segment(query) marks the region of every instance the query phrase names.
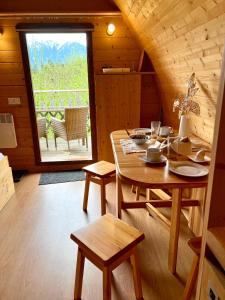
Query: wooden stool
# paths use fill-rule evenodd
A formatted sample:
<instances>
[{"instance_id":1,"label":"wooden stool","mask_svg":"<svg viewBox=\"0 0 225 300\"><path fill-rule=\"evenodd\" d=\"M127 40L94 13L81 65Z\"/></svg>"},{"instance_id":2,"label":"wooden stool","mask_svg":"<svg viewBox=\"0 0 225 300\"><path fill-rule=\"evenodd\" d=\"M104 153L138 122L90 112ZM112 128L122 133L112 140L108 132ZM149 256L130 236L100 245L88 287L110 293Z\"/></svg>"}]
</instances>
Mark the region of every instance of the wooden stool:
<instances>
[{"instance_id":1,"label":"wooden stool","mask_svg":"<svg viewBox=\"0 0 225 300\"><path fill-rule=\"evenodd\" d=\"M132 264L135 293L138 300L143 300L140 275L137 257L136 245L144 239L144 234L122 221L109 214L106 214L98 219L98 220L71 234L70 238L78 244L78 249L76 271L74 294L74 300L78 300L81 299L82 283L85 258L89 259L92 263L102 270L103 274L103 300L111 300L111 282L112 270L114 269L124 261L130 258L131 266Z\"/></svg>"},{"instance_id":2,"label":"wooden stool","mask_svg":"<svg viewBox=\"0 0 225 300\"><path fill-rule=\"evenodd\" d=\"M106 213L106 202L105 189L105 185L113 181L116 173L115 165L111 163L104 161L100 161L98 162L82 168L86 173L85 189L84 193L83 206L83 211L87 211L88 200L90 181L100 185L101 189L101 213L102 215Z\"/></svg>"},{"instance_id":3,"label":"wooden stool","mask_svg":"<svg viewBox=\"0 0 225 300\"><path fill-rule=\"evenodd\" d=\"M195 254L194 257L192 264L190 273L189 273L185 288L183 295L182 300L190 300L196 281L198 273L201 247L202 238L200 237L194 237L196 238L191 238L188 242L189 247L193 250Z\"/></svg>"}]
</instances>

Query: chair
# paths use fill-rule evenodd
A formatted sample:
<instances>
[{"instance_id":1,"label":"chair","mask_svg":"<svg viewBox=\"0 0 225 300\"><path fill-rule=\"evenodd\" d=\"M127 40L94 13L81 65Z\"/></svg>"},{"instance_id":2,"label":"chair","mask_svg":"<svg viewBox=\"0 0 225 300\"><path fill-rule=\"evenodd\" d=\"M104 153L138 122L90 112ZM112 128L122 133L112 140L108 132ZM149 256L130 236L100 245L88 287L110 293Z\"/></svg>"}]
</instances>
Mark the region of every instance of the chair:
<instances>
[{"instance_id":1,"label":"chair","mask_svg":"<svg viewBox=\"0 0 225 300\"><path fill-rule=\"evenodd\" d=\"M46 125L47 121L45 117L40 117L42 118L37 118L37 125L38 135L39 139L43 137L47 140L46 141L47 148L49 147L48 144L48 138L47 134L48 134Z\"/></svg>"},{"instance_id":2,"label":"chair","mask_svg":"<svg viewBox=\"0 0 225 300\"><path fill-rule=\"evenodd\" d=\"M59 137L67 141L69 151L70 149L69 141L77 139L82 139L82 143L84 146L86 142L86 148L88 148L87 131L87 120L89 108L87 107L78 107L76 108L65 108L65 118L64 120L60 120L56 118L52 117L51 119L51 123L53 130L55 142L55 146L57 149L57 144L56 139Z\"/></svg>"},{"instance_id":3,"label":"chair","mask_svg":"<svg viewBox=\"0 0 225 300\"><path fill-rule=\"evenodd\" d=\"M89 190L90 181L100 185L101 189L101 213L103 216L106 212L106 196L105 185L115 180L116 170L115 165L109 162L104 161L100 161L98 162L82 168L85 171L86 175L85 187L83 205L83 211L87 211L88 200Z\"/></svg>"},{"instance_id":4,"label":"chair","mask_svg":"<svg viewBox=\"0 0 225 300\"><path fill-rule=\"evenodd\" d=\"M85 259L86 258L90 261L103 272L103 300L111 300L111 285L112 271L123 262L129 259L132 266L135 293L138 300L143 300L141 281L137 252L137 246L144 238L144 234L135 228L116 218L110 214L106 214L95 221L71 234L71 239L78 244L78 250L76 268L76 272L74 294L74 300L81 300L83 275ZM92 296L93 300L97 298Z\"/></svg>"}]
</instances>

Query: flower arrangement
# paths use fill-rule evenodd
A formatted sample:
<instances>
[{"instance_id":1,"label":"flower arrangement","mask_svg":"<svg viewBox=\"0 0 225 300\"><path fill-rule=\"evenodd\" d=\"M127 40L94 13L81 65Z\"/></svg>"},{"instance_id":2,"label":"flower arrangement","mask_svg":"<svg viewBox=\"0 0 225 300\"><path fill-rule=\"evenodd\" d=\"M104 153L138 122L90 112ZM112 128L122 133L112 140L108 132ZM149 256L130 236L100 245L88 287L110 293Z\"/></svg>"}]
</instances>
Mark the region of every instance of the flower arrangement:
<instances>
[{"instance_id":1,"label":"flower arrangement","mask_svg":"<svg viewBox=\"0 0 225 300\"><path fill-rule=\"evenodd\" d=\"M177 108L179 111L179 118L183 115L185 115L189 113L187 112L192 112L197 115L200 115L200 108L199 104L192 100L192 99L198 91L200 89L196 87L195 74L194 72L189 79L187 83L188 89L186 94L184 95L182 95L174 100L173 106L173 110L174 112Z\"/></svg>"}]
</instances>

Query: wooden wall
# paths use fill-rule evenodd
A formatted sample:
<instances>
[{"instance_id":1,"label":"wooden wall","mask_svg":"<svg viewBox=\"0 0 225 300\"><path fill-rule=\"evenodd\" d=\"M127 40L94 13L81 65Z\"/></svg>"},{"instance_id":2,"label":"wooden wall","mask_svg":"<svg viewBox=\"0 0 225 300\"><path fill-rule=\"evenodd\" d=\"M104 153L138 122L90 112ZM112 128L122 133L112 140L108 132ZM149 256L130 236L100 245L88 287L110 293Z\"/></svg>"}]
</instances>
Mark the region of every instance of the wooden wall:
<instances>
[{"instance_id":1,"label":"wooden wall","mask_svg":"<svg viewBox=\"0 0 225 300\"><path fill-rule=\"evenodd\" d=\"M6 13L11 13L11 14L20 12L32 14L32 12L36 13L57 12L62 13L62 11L69 14L73 12L113 12L117 12L119 11L116 5L110 0L79 0L72 1L70 0L47 0L49 1L41 0L36 1L24 0L12 0L8 1L0 1L0 15Z\"/></svg>"},{"instance_id":2,"label":"wooden wall","mask_svg":"<svg viewBox=\"0 0 225 300\"><path fill-rule=\"evenodd\" d=\"M210 143L212 142L217 98L220 74L221 70L221 61L224 44L225 22L225 0L197 0L191 1L185 0L181 1L175 0L149 0L141 1L119 0L114 0L124 14L124 18L128 21L136 32L138 38L150 57L157 73L160 85L161 97L163 104L165 122L174 126L178 126L178 122L177 113L173 113L172 108L173 99L179 93L186 92L186 81L194 71L195 72L200 90L194 99L200 104L201 114L199 117L191 114L191 121L192 131L201 138Z\"/></svg>"},{"instance_id":3,"label":"wooden wall","mask_svg":"<svg viewBox=\"0 0 225 300\"><path fill-rule=\"evenodd\" d=\"M9 156L10 165L15 169L28 169L34 171L38 169L35 165L34 149L33 144L28 104L28 99L24 76L20 45L18 34L15 30L15 24L22 22L44 22L48 23L53 22L59 23L60 22L89 22L94 24L93 41L94 70L95 74L99 73L103 65L107 65L115 67L132 67L137 68L141 51L136 40L132 35L128 27L126 26L121 17L100 17L74 17L63 19L60 17L50 17L34 18L30 17L9 19L10 18L0 18L0 25L3 29L4 33L0 38L0 112L10 112L13 114L15 123L18 147L14 149L0 150ZM114 21L117 29L115 34L112 38L106 35L106 26L109 21ZM16 107L8 105L8 97L21 97L22 104ZM97 123L97 128L102 125ZM69 167L74 169L74 166Z\"/></svg>"}]
</instances>

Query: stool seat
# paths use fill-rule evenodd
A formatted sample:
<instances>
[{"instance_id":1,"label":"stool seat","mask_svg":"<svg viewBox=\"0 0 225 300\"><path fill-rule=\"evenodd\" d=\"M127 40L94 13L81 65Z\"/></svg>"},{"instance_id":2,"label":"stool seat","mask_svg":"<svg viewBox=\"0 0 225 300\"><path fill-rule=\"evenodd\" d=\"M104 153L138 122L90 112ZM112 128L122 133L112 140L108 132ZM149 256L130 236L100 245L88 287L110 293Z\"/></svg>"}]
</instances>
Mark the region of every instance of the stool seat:
<instances>
[{"instance_id":1,"label":"stool seat","mask_svg":"<svg viewBox=\"0 0 225 300\"><path fill-rule=\"evenodd\" d=\"M96 176L101 178L111 176L109 175L115 174L116 169L115 168L115 164L113 164L109 162L103 161L99 161L99 162L92 164L88 166L83 167L82 169L86 172L88 172Z\"/></svg>"},{"instance_id":2,"label":"stool seat","mask_svg":"<svg viewBox=\"0 0 225 300\"><path fill-rule=\"evenodd\" d=\"M114 217L110 214L106 214L101 218L87 226L71 234L71 239L75 241L78 245L78 246L82 247L90 252L90 254L94 255L96 260L98 260L101 265L108 265L124 252L135 246L144 239L144 234L140 232L135 228L120 220Z\"/></svg>"},{"instance_id":3,"label":"stool seat","mask_svg":"<svg viewBox=\"0 0 225 300\"><path fill-rule=\"evenodd\" d=\"M98 162L82 168L85 172L86 174L85 187L83 203L83 210L87 212L87 210L89 191L90 182L93 182L101 186L101 213L103 216L106 212L106 193L105 186L109 183L113 181L115 177L116 171L115 165L109 162L104 161L100 161Z\"/></svg>"},{"instance_id":4,"label":"stool seat","mask_svg":"<svg viewBox=\"0 0 225 300\"><path fill-rule=\"evenodd\" d=\"M141 282L137 258L136 245L144 239L144 234L133 227L109 214L106 214L94 222L78 230L71 234L71 239L78 244L78 253L75 284L74 299L77 300L81 298L82 283L84 263L85 258L89 259L94 264L103 271L103 300L111 300L111 276L112 270L122 263L124 261L130 258L133 269L134 284L136 297L139 300L143 299L142 294Z\"/></svg>"},{"instance_id":5,"label":"stool seat","mask_svg":"<svg viewBox=\"0 0 225 300\"><path fill-rule=\"evenodd\" d=\"M195 254L199 256L201 251L201 249L202 237L194 237L188 240L188 242L189 247L190 247Z\"/></svg>"}]
</instances>

